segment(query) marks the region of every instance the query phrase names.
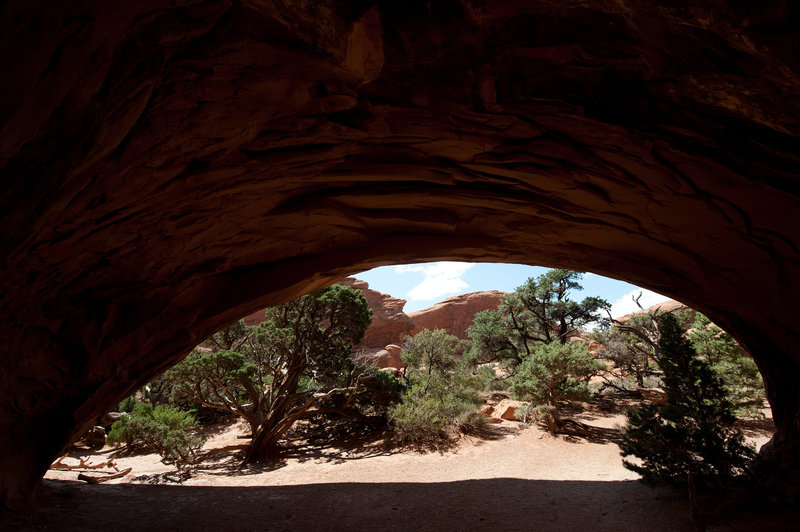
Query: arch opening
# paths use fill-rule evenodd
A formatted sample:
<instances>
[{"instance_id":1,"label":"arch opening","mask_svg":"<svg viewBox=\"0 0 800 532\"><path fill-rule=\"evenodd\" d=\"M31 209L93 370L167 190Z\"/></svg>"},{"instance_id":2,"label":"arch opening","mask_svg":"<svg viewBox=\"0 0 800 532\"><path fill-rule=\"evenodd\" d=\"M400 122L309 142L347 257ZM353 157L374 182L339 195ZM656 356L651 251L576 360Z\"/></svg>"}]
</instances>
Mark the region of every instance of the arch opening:
<instances>
[{"instance_id":1,"label":"arch opening","mask_svg":"<svg viewBox=\"0 0 800 532\"><path fill-rule=\"evenodd\" d=\"M475 496L492 486L498 489L503 488L504 497L508 496L507 490L514 490L518 487L524 486L528 489L538 489L547 491L548 497L567 489L577 490L597 504L592 507L596 508L600 505L605 506L604 500L610 502L616 497L630 497L623 488L625 483L613 482L607 482L612 478L616 479L620 472L613 468L598 467L598 456L593 456L598 450L587 452L577 449L567 450L556 446L552 446L536 451L537 461L545 463L549 460L553 460L559 463L564 463L567 469L566 476L570 481L550 481L542 479L555 479L565 472L561 469L555 470L551 467L547 467L547 472L534 468L531 472L527 470L523 473L514 467L521 467L521 464L514 464L513 460L509 460L509 456L521 459L520 446L505 446L501 447L495 446L494 451L496 455L485 452L478 460L492 460L493 468L509 472L501 476L527 480L509 481L505 479L487 480L475 480L471 482L455 481L451 480L464 474L464 465L458 466L450 462L449 468L457 467L454 473L430 477L427 472L442 465L433 461L425 465L425 460L420 460L413 466L406 462L404 469L411 467L422 467L425 472L425 480L417 479L411 474L411 480L419 480L409 484L409 478L393 476L380 477L380 481L376 483L369 483L363 486L355 486L345 481L347 474L341 475L326 468L327 483L313 487L320 500L313 502L309 501L306 510L312 514L317 512L320 504L327 504L331 496L331 491L341 490L353 498L347 506L351 510L337 514L335 522L343 523L353 519L353 512L363 511L369 514L374 510L370 502L371 498L363 496L364 489L377 493L382 493L393 490L398 493L409 494L408 490L412 490L422 493L434 493L439 489L450 489L464 496L472 490ZM197 498L208 497L218 501L236 497L247 499L257 494L270 502L275 494L260 488L244 488L244 482L237 488L213 489L209 487L203 488L196 488L191 494L185 493L178 493L171 500L171 506L187 504L183 497ZM281 490L294 494L292 499L303 500L308 496L316 501L316 496L310 495L311 487L300 485L290 487L284 486ZM299 481L290 474L284 478L277 472L274 478L258 480L254 478L246 482L255 485L260 482L269 483L294 484ZM632 520L649 518L652 514L648 515L639 515L638 508L634 516L628 511L622 511L626 516L624 524L616 523L616 526L638 528L639 525L628 525ZM251 511L243 508L236 521L241 525L254 518ZM677 498L673 501L665 504L663 500L652 502L659 508L665 508L674 503L675 508L683 506L682 498ZM576 522L590 518L586 512L576 508L573 518ZM619 461L616 446L612 452L601 454L600 462L615 458ZM316 449L319 454L315 461L335 460L336 453L331 454L332 458L326 458L323 453ZM540 435L538 432L532 436L527 434L528 440L541 444ZM130 493L138 493L142 497L147 497L146 490L140 490L133 487ZM560 455L566 452L571 452L572 460L559 460ZM569 468L582 471L582 476L570 476ZM417 503L415 497L410 497L404 503L416 507ZM588 480L587 475L595 475L603 477L604 482L599 482L594 479ZM484 477L473 476L477 473L477 466L475 471L470 471L469 479L479 479ZM341 464L353 459L345 452ZM292 522L297 523L303 522L303 518L295 515ZM507 518L502 511L494 517L502 520ZM660 525L666 528L672 526L679 526L662 521ZM360 477L356 477L361 482L369 481L372 477ZM594 411L594 415L601 418L609 415ZM583 295L577 295L578 299L593 292L588 289ZM297 473L301 476L314 474L310 471ZM494 497L484 492L483 502L487 496L494 501ZM102 501L103 496L100 492L95 495ZM274 517L271 512L269 519L281 519L281 517ZM581 468L577 466L582 460L586 461ZM198 509L194 513L202 514L202 510ZM649 504L639 498L641 504ZM368 521L375 517L363 517ZM594 491L603 492L602 497ZM376 475L376 470L367 474ZM321 446L327 448L327 442ZM447 504L440 500L439 504ZM659 494L662 499L665 494ZM586 472L588 466L590 473ZM518 514L519 508L514 513ZM275 513L280 515L280 510ZM611 514L615 515L616 509ZM674 522L681 521L677 518ZM634 493L628 490L632 496ZM649 489L647 493L653 493ZM107 501L113 505L113 501ZM605 432L601 438L605 437ZM342 484L336 482L346 482ZM617 503L616 508L620 508Z\"/></svg>"}]
</instances>

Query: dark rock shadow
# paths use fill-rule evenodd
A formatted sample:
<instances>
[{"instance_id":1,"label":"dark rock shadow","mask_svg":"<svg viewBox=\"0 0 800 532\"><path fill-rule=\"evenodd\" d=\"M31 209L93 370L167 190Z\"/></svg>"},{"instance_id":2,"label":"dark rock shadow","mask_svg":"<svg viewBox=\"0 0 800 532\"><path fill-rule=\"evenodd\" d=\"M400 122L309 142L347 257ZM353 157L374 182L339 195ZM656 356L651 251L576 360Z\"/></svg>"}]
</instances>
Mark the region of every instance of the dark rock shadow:
<instances>
[{"instance_id":1,"label":"dark rock shadow","mask_svg":"<svg viewBox=\"0 0 800 532\"><path fill-rule=\"evenodd\" d=\"M91 485L70 481L45 480L38 506L31 515L6 522L3 530L49 529L69 531L82 530L345 530L511 530L674 531L689 530L687 506L683 492L650 489L635 481L565 481L500 478L449 482L433 482L331 483L279 486L216 487L175 485Z\"/></svg>"}]
</instances>

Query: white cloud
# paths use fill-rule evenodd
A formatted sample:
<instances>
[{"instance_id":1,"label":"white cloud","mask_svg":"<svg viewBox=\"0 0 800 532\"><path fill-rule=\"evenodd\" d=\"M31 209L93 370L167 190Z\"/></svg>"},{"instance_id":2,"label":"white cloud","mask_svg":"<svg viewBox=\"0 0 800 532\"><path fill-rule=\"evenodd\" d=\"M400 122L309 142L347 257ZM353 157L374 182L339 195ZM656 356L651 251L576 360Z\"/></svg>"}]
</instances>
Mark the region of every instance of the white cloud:
<instances>
[{"instance_id":1,"label":"white cloud","mask_svg":"<svg viewBox=\"0 0 800 532\"><path fill-rule=\"evenodd\" d=\"M614 302L611 307L611 313L612 317L617 318L640 310L632 298L641 293L641 297L638 303L645 309L656 304L669 300L670 298L649 290L640 288L632 291L623 296Z\"/></svg>"},{"instance_id":2,"label":"white cloud","mask_svg":"<svg viewBox=\"0 0 800 532\"><path fill-rule=\"evenodd\" d=\"M437 262L423 265L402 265L394 267L397 273L415 272L424 274L424 279L407 293L406 297L411 300L426 301L448 295L457 294L470 286L461 277L475 264L459 262Z\"/></svg>"},{"instance_id":3,"label":"white cloud","mask_svg":"<svg viewBox=\"0 0 800 532\"><path fill-rule=\"evenodd\" d=\"M418 272L424 272L426 267L427 266L421 265L398 265L394 267L394 268L397 273Z\"/></svg>"}]
</instances>

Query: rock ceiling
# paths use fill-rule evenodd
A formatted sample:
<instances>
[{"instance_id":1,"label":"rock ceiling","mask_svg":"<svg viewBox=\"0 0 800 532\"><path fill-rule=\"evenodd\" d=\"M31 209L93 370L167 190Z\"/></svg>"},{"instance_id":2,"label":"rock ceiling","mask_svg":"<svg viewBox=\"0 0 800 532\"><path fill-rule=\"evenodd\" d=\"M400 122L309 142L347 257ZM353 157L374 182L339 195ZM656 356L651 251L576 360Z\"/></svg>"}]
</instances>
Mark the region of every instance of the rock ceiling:
<instances>
[{"instance_id":1,"label":"rock ceiling","mask_svg":"<svg viewBox=\"0 0 800 532\"><path fill-rule=\"evenodd\" d=\"M262 306L278 303L357 271L392 262L445 259L521 262L586 269L650 287L702 310L748 346L764 373L778 426L772 452L794 460L800 447L800 330L797 318L800 269L800 9L792 2L723 0L652 2L643 0L437 1L289 1L53 2L11 0L0 5L0 64L6 81L0 90L0 234L3 353L0 369L0 498L10 505L21 504L53 458L105 409L168 366L211 331Z\"/></svg>"}]
</instances>

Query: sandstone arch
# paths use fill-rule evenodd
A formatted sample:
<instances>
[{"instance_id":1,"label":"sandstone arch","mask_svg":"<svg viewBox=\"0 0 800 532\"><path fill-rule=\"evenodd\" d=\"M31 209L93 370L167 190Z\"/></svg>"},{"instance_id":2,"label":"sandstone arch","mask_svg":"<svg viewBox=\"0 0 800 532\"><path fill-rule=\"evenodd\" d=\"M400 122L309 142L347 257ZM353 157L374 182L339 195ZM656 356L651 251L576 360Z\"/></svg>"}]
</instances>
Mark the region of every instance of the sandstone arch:
<instances>
[{"instance_id":1,"label":"sandstone arch","mask_svg":"<svg viewBox=\"0 0 800 532\"><path fill-rule=\"evenodd\" d=\"M751 350L763 370L778 427L772 450L785 461L796 461L800 442L800 328L796 320L800 269L800 100L800 10L785 1L689 0L654 7L646 0L490 2L467 0L388 2L186 1L129 4L69 2L57 5L29 0L6 2L0 9L0 71L10 74L0 99L0 150L3 356L0 370L0 497L10 506L23 503L53 457L101 411L171 363L213 329L263 305L277 303L363 268L407 260L454 259L523 262L585 269L638 283L693 305L727 328Z\"/></svg>"}]
</instances>

